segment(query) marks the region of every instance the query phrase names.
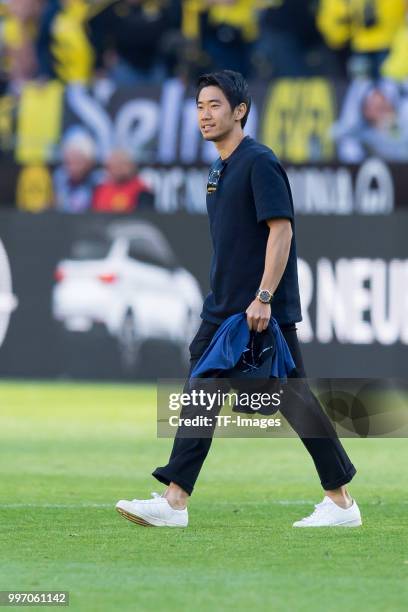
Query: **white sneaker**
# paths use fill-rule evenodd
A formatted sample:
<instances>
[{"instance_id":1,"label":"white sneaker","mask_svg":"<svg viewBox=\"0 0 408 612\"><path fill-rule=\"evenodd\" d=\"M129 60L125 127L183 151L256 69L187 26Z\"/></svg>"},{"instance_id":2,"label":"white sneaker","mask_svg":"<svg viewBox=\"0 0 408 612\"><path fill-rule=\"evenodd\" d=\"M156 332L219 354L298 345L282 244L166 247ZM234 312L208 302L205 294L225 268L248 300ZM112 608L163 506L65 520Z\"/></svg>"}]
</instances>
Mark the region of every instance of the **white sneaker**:
<instances>
[{"instance_id":1,"label":"white sneaker","mask_svg":"<svg viewBox=\"0 0 408 612\"><path fill-rule=\"evenodd\" d=\"M152 493L153 499L143 500L135 499L131 501L125 500L120 500L116 505L116 510L125 518L133 522L143 526L170 527L187 527L188 523L188 513L187 508L180 510L172 508L166 499L157 493Z\"/></svg>"},{"instance_id":2,"label":"white sneaker","mask_svg":"<svg viewBox=\"0 0 408 612\"><path fill-rule=\"evenodd\" d=\"M332 527L336 526L347 527L356 527L362 525L362 521L360 511L355 499L349 508L343 509L334 502L326 495L322 502L315 505L315 509L312 514L294 523L292 527Z\"/></svg>"}]
</instances>

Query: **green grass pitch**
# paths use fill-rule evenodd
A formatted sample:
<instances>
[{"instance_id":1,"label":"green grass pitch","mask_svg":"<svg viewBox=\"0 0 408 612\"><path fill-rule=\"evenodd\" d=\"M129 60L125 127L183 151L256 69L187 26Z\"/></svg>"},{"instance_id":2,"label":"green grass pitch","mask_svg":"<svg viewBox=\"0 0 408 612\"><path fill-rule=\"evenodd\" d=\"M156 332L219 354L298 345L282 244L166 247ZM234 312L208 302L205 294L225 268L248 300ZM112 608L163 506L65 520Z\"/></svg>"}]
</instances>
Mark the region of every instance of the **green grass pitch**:
<instances>
[{"instance_id":1,"label":"green grass pitch","mask_svg":"<svg viewBox=\"0 0 408 612\"><path fill-rule=\"evenodd\" d=\"M38 384L3 382L0 386L1 399L0 422L0 590L68 590L73 611L200 611L249 610L315 611L408 610L408 507L407 484L408 444L406 439L347 440L343 441L358 471L350 490L359 502L365 524L359 529L294 530L291 522L309 513L323 496L311 461L297 439L216 439L200 478L190 506L190 526L185 530L145 529L128 522L113 510L118 498L148 497L151 491L163 489L150 475L152 469L165 463L172 441L156 439L155 406L155 387L84 384Z\"/></svg>"}]
</instances>

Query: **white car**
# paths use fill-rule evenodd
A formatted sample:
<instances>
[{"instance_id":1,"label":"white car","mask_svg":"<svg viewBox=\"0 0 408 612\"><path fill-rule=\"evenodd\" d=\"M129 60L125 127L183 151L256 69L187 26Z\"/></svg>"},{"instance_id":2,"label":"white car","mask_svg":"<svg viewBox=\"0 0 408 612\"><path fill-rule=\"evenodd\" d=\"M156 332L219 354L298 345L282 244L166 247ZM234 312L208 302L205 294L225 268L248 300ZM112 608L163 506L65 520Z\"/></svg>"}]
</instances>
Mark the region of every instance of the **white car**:
<instances>
[{"instance_id":1,"label":"white car","mask_svg":"<svg viewBox=\"0 0 408 612\"><path fill-rule=\"evenodd\" d=\"M67 330L78 332L89 332L94 326L102 324L109 334L118 340L124 366L129 370L133 368L137 362L140 347L144 341L152 339L166 340L178 344L185 359L188 354L188 345L199 324L202 301L202 295L198 282L188 271L177 264L173 251L161 231L151 224L144 221L123 221L109 224L105 234L87 238L73 244L71 257L58 263L55 273L56 285L53 290L52 302L53 316L62 322Z\"/></svg>"}]
</instances>

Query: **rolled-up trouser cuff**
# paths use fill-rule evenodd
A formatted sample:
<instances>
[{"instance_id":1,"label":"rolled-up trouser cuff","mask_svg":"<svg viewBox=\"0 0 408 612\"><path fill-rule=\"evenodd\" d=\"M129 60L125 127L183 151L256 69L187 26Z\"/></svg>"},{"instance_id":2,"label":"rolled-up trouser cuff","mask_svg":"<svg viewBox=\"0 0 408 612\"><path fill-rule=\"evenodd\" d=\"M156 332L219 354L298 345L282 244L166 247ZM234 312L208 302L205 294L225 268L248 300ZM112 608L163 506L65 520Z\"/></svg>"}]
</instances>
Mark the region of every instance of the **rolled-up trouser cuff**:
<instances>
[{"instance_id":1,"label":"rolled-up trouser cuff","mask_svg":"<svg viewBox=\"0 0 408 612\"><path fill-rule=\"evenodd\" d=\"M180 479L177 475L172 473L164 468L158 468L152 472L152 476L156 478L160 482L168 486L172 482L173 482L182 488L188 495L192 494L194 487L182 479Z\"/></svg>"},{"instance_id":2,"label":"rolled-up trouser cuff","mask_svg":"<svg viewBox=\"0 0 408 612\"><path fill-rule=\"evenodd\" d=\"M350 482L356 473L357 471L353 464L351 467L346 474L345 473L342 477L335 481L321 481L321 484L324 490L333 490L338 488Z\"/></svg>"}]
</instances>

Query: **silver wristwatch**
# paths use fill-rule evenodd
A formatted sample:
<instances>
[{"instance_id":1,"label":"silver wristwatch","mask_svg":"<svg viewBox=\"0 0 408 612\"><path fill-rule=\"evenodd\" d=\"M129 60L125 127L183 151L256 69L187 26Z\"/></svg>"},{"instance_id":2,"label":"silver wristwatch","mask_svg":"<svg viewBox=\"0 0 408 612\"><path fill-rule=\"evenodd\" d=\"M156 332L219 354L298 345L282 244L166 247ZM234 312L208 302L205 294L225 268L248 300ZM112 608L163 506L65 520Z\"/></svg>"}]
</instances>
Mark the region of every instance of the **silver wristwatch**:
<instances>
[{"instance_id":1,"label":"silver wristwatch","mask_svg":"<svg viewBox=\"0 0 408 612\"><path fill-rule=\"evenodd\" d=\"M267 304L271 304L273 297L273 293L266 289L259 289L256 293L256 297L263 303Z\"/></svg>"}]
</instances>

